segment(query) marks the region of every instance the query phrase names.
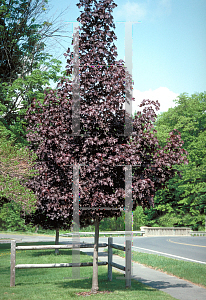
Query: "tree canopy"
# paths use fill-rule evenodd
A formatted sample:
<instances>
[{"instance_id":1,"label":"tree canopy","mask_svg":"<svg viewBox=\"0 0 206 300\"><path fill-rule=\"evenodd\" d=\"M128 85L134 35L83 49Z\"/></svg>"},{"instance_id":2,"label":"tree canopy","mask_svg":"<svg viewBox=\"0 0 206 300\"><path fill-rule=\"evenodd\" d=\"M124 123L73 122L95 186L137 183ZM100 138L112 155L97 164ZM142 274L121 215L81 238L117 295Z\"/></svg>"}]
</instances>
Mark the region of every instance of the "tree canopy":
<instances>
[{"instance_id":1,"label":"tree canopy","mask_svg":"<svg viewBox=\"0 0 206 300\"><path fill-rule=\"evenodd\" d=\"M189 226L194 230L204 228L206 209L206 137L206 92L203 93L195 93L190 96L185 93L181 94L176 101L176 106L161 114L157 119L155 123L155 128L157 131L157 136L160 141L161 145L165 145L167 136L169 136L170 129L175 128L179 131L184 142L184 146L188 153L189 165L181 165L177 168L182 171L182 178L176 176L172 179L170 179L165 189L157 192L154 200L155 204L155 207L146 212L148 219L148 225L171 226Z\"/></svg>"},{"instance_id":2,"label":"tree canopy","mask_svg":"<svg viewBox=\"0 0 206 300\"><path fill-rule=\"evenodd\" d=\"M12 209L16 212L16 219L23 220L19 212L31 212L31 206L35 206L34 204L36 199L33 193L25 187L24 183L29 178L28 173L31 166L31 159L32 155L24 146L28 144L26 140L26 130L27 124L24 118L26 112L34 97L43 103L44 96L44 89L54 83L58 80L61 67L61 62L46 52L48 48L47 44L50 37L53 41L56 34L61 34L62 24L58 24L58 16L55 20L51 15L49 23L47 20L48 5L46 0L2 0L0 4L0 111L0 209L7 211L7 215L3 214L2 218L6 219ZM10 222L2 221L5 227ZM7 209L9 206L11 210ZM17 217L17 210L19 214Z\"/></svg>"},{"instance_id":3,"label":"tree canopy","mask_svg":"<svg viewBox=\"0 0 206 300\"><path fill-rule=\"evenodd\" d=\"M123 60L116 61L117 53L113 41L116 37L113 28L115 28L111 11L117 6L113 0L101 1L92 1L81 0L76 6L85 8L77 20L81 23L80 32L75 35L73 41L74 47L73 52L67 51L67 75L74 75L73 81L62 78L56 90L45 91L44 103L34 100L27 113L27 120L29 124L27 137L31 148L37 156L36 165L39 174L27 184L35 193L38 198L37 204L40 214L45 215L48 223L66 221L68 225L74 213L74 196L72 188L73 172L74 165L79 167L79 213L81 227L93 224L98 228L99 221L105 218L121 215L121 210L125 210L125 176L128 166L132 166L132 184L127 191L132 194L133 210L139 205L146 207L153 205L153 200L156 190L164 186L167 181L175 175L174 165L183 163L187 163L186 152L182 147L183 143L177 130L171 131L165 147L160 147L158 140L154 134L153 122L156 116L151 104L158 110L159 106L158 101L143 100L140 106L145 106L142 112L138 112L134 119L126 114L123 104L131 98L132 84L131 74L125 69ZM98 252L98 230L95 230L96 234L94 254L93 269L97 268ZM133 129L131 135L124 135L124 128L126 117L132 124ZM93 276L92 292L98 291L97 271Z\"/></svg>"},{"instance_id":4,"label":"tree canopy","mask_svg":"<svg viewBox=\"0 0 206 300\"><path fill-rule=\"evenodd\" d=\"M4 134L11 139L22 143L25 139L25 122L24 117L26 110L34 97L39 100L43 100L45 87L50 85L52 80L54 83L58 80L62 62L54 58L46 52L48 40L53 37L58 33L61 33L62 25L58 25L53 19L49 22L47 20L48 0L2 0L0 6L0 95L1 99L0 110L0 122L5 127Z\"/></svg>"},{"instance_id":5,"label":"tree canopy","mask_svg":"<svg viewBox=\"0 0 206 300\"><path fill-rule=\"evenodd\" d=\"M22 216L29 214L35 211L36 200L37 200L33 192L27 188L26 188L25 184L30 177L34 176L33 172L31 172L32 163L34 158L28 150L24 148L19 149L19 147L14 146L12 142L6 139L1 137L0 140L0 228L4 230L12 229L15 230L25 230L26 228L24 220Z\"/></svg>"}]
</instances>

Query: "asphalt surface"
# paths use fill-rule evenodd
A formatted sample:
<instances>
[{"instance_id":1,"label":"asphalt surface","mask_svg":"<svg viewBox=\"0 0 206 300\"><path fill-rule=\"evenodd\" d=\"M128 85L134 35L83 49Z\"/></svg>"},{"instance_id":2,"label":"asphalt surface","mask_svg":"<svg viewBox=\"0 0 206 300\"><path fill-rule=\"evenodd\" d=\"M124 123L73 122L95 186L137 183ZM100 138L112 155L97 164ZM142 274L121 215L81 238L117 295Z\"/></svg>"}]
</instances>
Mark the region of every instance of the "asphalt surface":
<instances>
[{"instance_id":1,"label":"asphalt surface","mask_svg":"<svg viewBox=\"0 0 206 300\"><path fill-rule=\"evenodd\" d=\"M133 249L140 252L144 252L167 256L172 258L185 260L197 262L206 264L206 236L202 237L190 237L184 236L180 237L143 237L142 240L140 236L139 238L134 237L133 242Z\"/></svg>"},{"instance_id":2,"label":"asphalt surface","mask_svg":"<svg viewBox=\"0 0 206 300\"><path fill-rule=\"evenodd\" d=\"M164 273L151 269L137 263L133 263L132 274L132 278L138 280L138 281L169 294L176 299L183 300L206 300L206 289L177 278L177 277L168 275ZM150 246L150 251L157 251L161 250L165 251L167 250L174 253L176 247L185 247L186 251L182 254L192 255L192 252L196 252L197 249L202 249L205 253L206 238L198 237L197 238L189 237L160 237L162 238L154 237L134 237L133 242L135 248L138 243L138 247L142 248ZM48 236L33 235L33 236L14 235L0 234L0 239L5 238L10 238L15 239L19 242L27 242L54 241L54 237ZM107 253L103 252L103 248L99 248L99 261L107 261ZM118 264L125 265L125 259L117 256L113 254L113 261ZM124 243L125 239L124 237L113 237L114 242L119 244ZM72 238L66 238L60 237L60 243L72 243ZM93 238L81 238L81 242L86 242L88 243L93 242ZM82 249L87 255L93 255L93 249L87 249ZM100 237L100 242L105 242L109 239ZM197 254L202 255L202 250ZM201 256L201 259L205 259L203 253L203 257ZM122 270L116 269L117 270L122 273ZM193 246L184 244L192 244ZM200 245L204 247L196 247ZM193 251L189 249L192 247ZM159 245L159 248L155 248Z\"/></svg>"},{"instance_id":3,"label":"asphalt surface","mask_svg":"<svg viewBox=\"0 0 206 300\"><path fill-rule=\"evenodd\" d=\"M172 258L178 259L206 264L206 236L198 237L183 236L179 237L180 236L172 237L167 237L133 237L133 250L136 251L141 252L161 255ZM125 237L113 237L114 242L118 244L124 245ZM104 238L100 237L100 242L107 242L109 238ZM91 243L93 240L91 237L90 239Z\"/></svg>"}]
</instances>

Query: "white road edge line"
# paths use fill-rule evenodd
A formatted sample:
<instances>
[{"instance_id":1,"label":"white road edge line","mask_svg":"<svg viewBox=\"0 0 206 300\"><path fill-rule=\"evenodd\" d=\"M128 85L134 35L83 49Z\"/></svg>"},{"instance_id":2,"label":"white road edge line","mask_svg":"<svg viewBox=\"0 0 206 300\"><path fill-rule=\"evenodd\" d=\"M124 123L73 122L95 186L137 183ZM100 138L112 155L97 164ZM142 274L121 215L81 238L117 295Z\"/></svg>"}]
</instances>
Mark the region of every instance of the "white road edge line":
<instances>
[{"instance_id":1,"label":"white road edge line","mask_svg":"<svg viewBox=\"0 0 206 300\"><path fill-rule=\"evenodd\" d=\"M198 263L205 264L206 264L206 262L199 261L183 257L170 254L157 251L143 248L138 247L134 246L131 248L135 248L148 251L157 253L173 257L182 259Z\"/></svg>"}]
</instances>

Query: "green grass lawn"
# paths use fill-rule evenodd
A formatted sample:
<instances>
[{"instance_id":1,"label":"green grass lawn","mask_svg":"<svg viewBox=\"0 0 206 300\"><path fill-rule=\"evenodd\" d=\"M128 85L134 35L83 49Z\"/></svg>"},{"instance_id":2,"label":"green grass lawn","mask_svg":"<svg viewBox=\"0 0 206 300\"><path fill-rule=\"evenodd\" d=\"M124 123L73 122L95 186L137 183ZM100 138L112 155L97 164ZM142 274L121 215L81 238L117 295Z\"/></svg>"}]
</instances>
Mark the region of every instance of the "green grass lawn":
<instances>
[{"instance_id":1,"label":"green grass lawn","mask_svg":"<svg viewBox=\"0 0 206 300\"><path fill-rule=\"evenodd\" d=\"M135 262L141 263L142 264L167 273L168 274L176 276L182 279L188 280L192 282L193 283L206 287L206 265L204 264L195 263L169 258L162 256L151 254L149 254L138 252L133 251L132 260ZM119 250L113 249L113 254L120 255L118 256L124 257L124 252Z\"/></svg>"},{"instance_id":2,"label":"green grass lawn","mask_svg":"<svg viewBox=\"0 0 206 300\"><path fill-rule=\"evenodd\" d=\"M82 292L88 292L91 290L92 282L92 267L80 267L80 279L72 279L72 268L42 269L16 269L16 287L10 287L10 244L0 244L0 299L29 300L34 300L45 299L49 300L70 299L82 299L86 296L76 294ZM89 297L93 299L118 299L127 300L136 299L141 300L145 299L158 300L170 300L174 298L163 292L154 289L142 284L135 280L132 280L132 288L125 290L125 281L120 279L115 278L124 276L120 273L113 271L113 278L112 282L108 282L107 277L107 266L99 266L99 291L108 291L111 293L91 295ZM34 264L72 262L72 250L60 249L60 255L55 255L53 250L17 250L16 255L16 264L23 264L36 263ZM91 262L93 258L81 252L81 262ZM33 245L49 244L52 243L33 243ZM29 243L25 245L30 245Z\"/></svg>"}]
</instances>

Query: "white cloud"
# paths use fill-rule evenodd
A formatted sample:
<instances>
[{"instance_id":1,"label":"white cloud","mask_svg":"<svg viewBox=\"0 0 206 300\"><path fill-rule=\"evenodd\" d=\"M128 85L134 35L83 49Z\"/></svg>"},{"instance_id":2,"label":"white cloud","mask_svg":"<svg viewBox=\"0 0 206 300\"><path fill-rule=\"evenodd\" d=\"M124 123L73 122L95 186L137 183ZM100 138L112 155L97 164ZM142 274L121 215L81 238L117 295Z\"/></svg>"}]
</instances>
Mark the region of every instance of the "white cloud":
<instances>
[{"instance_id":1,"label":"white cloud","mask_svg":"<svg viewBox=\"0 0 206 300\"><path fill-rule=\"evenodd\" d=\"M171 4L171 0L159 0L159 5L166 8L170 8Z\"/></svg>"},{"instance_id":2,"label":"white cloud","mask_svg":"<svg viewBox=\"0 0 206 300\"><path fill-rule=\"evenodd\" d=\"M127 2L122 5L118 5L117 9L115 10L114 11L114 16L117 22L118 21L129 21L133 22L142 21L146 21L153 22L159 20L159 18L162 18L167 16L170 15L171 11L172 4L171 0L140 0L132 1L128 0Z\"/></svg>"},{"instance_id":3,"label":"white cloud","mask_svg":"<svg viewBox=\"0 0 206 300\"><path fill-rule=\"evenodd\" d=\"M132 110L134 114L135 111L142 111L143 108L138 107L138 106L142 101L143 99L156 100L154 101L158 100L160 104L160 110L155 112L158 114L161 112L165 112L166 111L170 108L175 106L175 103L173 102L174 98L175 100L179 94L177 94L171 91L166 87L160 87L154 90L149 89L148 91L144 91L142 92L138 90L133 90L133 96L135 99L135 100L132 104Z\"/></svg>"},{"instance_id":4,"label":"white cloud","mask_svg":"<svg viewBox=\"0 0 206 300\"><path fill-rule=\"evenodd\" d=\"M119 20L117 21L125 20L126 18L126 21L140 21L146 16L147 12L147 10L145 4L141 3L131 2L130 1L126 3L123 6L117 7L117 11L114 13L116 18Z\"/></svg>"},{"instance_id":5,"label":"white cloud","mask_svg":"<svg viewBox=\"0 0 206 300\"><path fill-rule=\"evenodd\" d=\"M166 15L164 14L169 15L171 12L171 0L159 0L157 4L157 14L162 15Z\"/></svg>"}]
</instances>

